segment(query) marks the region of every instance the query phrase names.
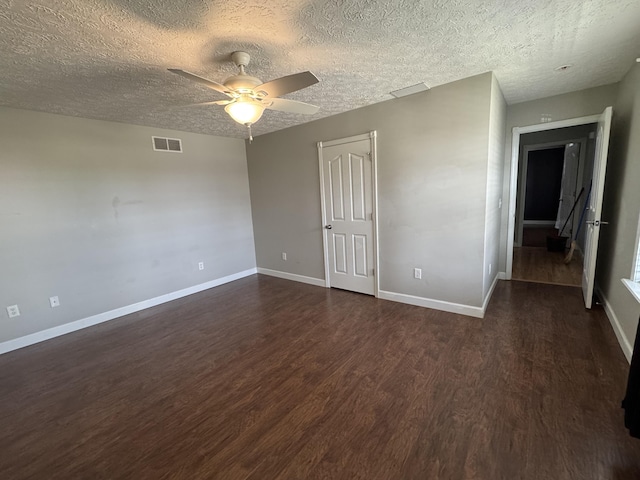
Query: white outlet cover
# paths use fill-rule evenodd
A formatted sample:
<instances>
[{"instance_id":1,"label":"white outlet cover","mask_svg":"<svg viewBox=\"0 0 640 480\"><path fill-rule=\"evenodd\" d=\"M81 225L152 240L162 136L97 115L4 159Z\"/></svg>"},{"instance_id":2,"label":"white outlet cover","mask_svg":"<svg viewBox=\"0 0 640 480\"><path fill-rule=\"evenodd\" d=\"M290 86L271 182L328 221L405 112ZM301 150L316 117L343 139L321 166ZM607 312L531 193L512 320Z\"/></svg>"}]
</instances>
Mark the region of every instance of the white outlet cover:
<instances>
[{"instance_id":1,"label":"white outlet cover","mask_svg":"<svg viewBox=\"0 0 640 480\"><path fill-rule=\"evenodd\" d=\"M421 279L422 275L422 270L419 268L414 268L414 278L417 279Z\"/></svg>"},{"instance_id":2,"label":"white outlet cover","mask_svg":"<svg viewBox=\"0 0 640 480\"><path fill-rule=\"evenodd\" d=\"M13 318L21 315L20 314L20 313L18 305L11 305L13 306L9 306L6 308L9 318Z\"/></svg>"},{"instance_id":3,"label":"white outlet cover","mask_svg":"<svg viewBox=\"0 0 640 480\"><path fill-rule=\"evenodd\" d=\"M284 252L282 252L282 260L285 260L286 262L287 258L287 254Z\"/></svg>"},{"instance_id":4,"label":"white outlet cover","mask_svg":"<svg viewBox=\"0 0 640 480\"><path fill-rule=\"evenodd\" d=\"M60 304L58 296L53 296L49 298L51 308L54 308L59 306Z\"/></svg>"},{"instance_id":5,"label":"white outlet cover","mask_svg":"<svg viewBox=\"0 0 640 480\"><path fill-rule=\"evenodd\" d=\"M204 262L199 262L198 265L198 269L200 270L204 270Z\"/></svg>"}]
</instances>

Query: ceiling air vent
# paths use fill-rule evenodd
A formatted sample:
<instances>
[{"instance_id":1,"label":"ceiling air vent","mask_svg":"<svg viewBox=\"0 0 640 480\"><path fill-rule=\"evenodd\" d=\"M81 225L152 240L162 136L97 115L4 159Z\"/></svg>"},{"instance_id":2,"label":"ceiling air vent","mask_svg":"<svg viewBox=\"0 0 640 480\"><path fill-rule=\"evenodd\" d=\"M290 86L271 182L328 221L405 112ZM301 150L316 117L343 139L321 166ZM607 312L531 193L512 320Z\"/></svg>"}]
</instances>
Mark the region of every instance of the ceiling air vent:
<instances>
[{"instance_id":1,"label":"ceiling air vent","mask_svg":"<svg viewBox=\"0 0 640 480\"><path fill-rule=\"evenodd\" d=\"M176 139L161 137L152 136L153 146L154 151L166 151L171 152L182 153L182 145L180 139Z\"/></svg>"}]
</instances>

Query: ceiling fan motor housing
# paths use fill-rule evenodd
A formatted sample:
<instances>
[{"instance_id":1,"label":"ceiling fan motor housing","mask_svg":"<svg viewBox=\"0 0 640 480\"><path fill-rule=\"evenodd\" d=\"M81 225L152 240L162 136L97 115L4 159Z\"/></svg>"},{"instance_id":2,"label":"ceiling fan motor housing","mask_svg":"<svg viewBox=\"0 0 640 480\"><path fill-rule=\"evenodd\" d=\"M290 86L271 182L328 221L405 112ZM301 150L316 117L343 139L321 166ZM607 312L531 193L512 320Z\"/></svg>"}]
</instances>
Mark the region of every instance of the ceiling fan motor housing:
<instances>
[{"instance_id":1,"label":"ceiling fan motor housing","mask_svg":"<svg viewBox=\"0 0 640 480\"><path fill-rule=\"evenodd\" d=\"M246 74L244 68L250 63L250 56L248 53L241 51L232 52L231 58L234 63L240 70L238 74L230 77L225 80L224 85L229 88L237 91L240 93L247 93L255 87L262 84L261 80L255 77Z\"/></svg>"},{"instance_id":2,"label":"ceiling fan motor housing","mask_svg":"<svg viewBox=\"0 0 640 480\"><path fill-rule=\"evenodd\" d=\"M234 75L226 79L224 82L225 87L238 91L242 93L242 89L251 90L258 86L262 84L261 80L255 77L241 73L241 74Z\"/></svg>"}]
</instances>

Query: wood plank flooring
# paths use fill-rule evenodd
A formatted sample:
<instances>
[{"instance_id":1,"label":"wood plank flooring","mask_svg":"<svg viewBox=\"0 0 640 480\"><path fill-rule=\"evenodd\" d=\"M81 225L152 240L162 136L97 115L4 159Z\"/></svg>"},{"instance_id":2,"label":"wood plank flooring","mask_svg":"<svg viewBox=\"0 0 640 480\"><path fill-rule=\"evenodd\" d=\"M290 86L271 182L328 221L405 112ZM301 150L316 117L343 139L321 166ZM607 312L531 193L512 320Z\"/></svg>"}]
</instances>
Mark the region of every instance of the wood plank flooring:
<instances>
[{"instance_id":1,"label":"wood plank flooring","mask_svg":"<svg viewBox=\"0 0 640 480\"><path fill-rule=\"evenodd\" d=\"M566 252L548 252L546 248L534 247L515 247L513 257L512 279L533 282L570 286L581 286L582 276L582 260L578 251L574 253L572 260L569 264L565 264L564 260Z\"/></svg>"},{"instance_id":2,"label":"wood plank flooring","mask_svg":"<svg viewBox=\"0 0 640 480\"><path fill-rule=\"evenodd\" d=\"M521 282L499 282L484 319L476 319L263 276L254 276L50 341L0 356L0 479L14 479L526 479L640 479L640 442L626 435L620 403L629 369L603 312L583 310L580 289Z\"/></svg>"}]
</instances>

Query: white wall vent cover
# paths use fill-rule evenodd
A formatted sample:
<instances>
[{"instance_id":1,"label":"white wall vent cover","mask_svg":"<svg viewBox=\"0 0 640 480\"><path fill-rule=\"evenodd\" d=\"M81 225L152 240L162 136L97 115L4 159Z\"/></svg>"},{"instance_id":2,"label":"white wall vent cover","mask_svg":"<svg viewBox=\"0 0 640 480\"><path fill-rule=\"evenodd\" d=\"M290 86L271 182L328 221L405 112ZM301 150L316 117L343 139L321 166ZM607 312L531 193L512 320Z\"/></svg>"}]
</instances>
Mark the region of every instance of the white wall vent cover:
<instances>
[{"instance_id":1,"label":"white wall vent cover","mask_svg":"<svg viewBox=\"0 0 640 480\"><path fill-rule=\"evenodd\" d=\"M156 151L165 151L178 153L182 153L182 147L181 140L177 139L161 137L152 136L153 148Z\"/></svg>"}]
</instances>

